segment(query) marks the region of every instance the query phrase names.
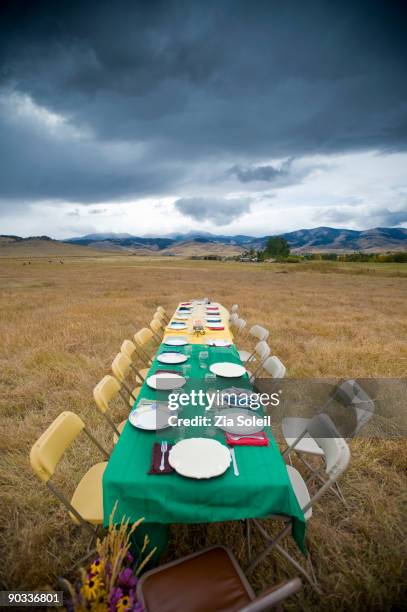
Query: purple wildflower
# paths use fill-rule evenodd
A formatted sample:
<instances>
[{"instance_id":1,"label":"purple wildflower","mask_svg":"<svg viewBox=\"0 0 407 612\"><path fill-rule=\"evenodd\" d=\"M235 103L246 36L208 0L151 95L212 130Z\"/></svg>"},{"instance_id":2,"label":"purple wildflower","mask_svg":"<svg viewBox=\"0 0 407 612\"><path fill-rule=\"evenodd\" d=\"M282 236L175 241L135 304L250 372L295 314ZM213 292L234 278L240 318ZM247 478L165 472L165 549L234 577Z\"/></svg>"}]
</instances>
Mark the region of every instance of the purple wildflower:
<instances>
[{"instance_id":1,"label":"purple wildflower","mask_svg":"<svg viewBox=\"0 0 407 612\"><path fill-rule=\"evenodd\" d=\"M113 587L110 592L109 601L109 612L116 612L116 608L119 601L123 596L123 592L121 588L119 587Z\"/></svg>"},{"instance_id":2,"label":"purple wildflower","mask_svg":"<svg viewBox=\"0 0 407 612\"><path fill-rule=\"evenodd\" d=\"M118 577L118 582L119 586L125 589L130 589L134 588L137 584L137 579L133 574L132 570L129 568L124 568L120 573Z\"/></svg>"}]
</instances>

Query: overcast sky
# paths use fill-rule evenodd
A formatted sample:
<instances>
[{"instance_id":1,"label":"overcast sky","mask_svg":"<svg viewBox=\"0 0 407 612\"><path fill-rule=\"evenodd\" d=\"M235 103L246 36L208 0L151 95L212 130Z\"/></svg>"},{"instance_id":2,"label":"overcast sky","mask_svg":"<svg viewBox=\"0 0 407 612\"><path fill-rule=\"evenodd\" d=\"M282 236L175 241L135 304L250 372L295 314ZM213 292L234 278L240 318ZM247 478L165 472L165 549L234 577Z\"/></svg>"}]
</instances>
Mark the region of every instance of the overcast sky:
<instances>
[{"instance_id":1,"label":"overcast sky","mask_svg":"<svg viewBox=\"0 0 407 612\"><path fill-rule=\"evenodd\" d=\"M81 1L2 0L0 11L0 232L25 236L43 234L61 238L98 231L128 232L136 235L196 230L235 234L265 235L320 225L361 229L379 226L407 226L407 67L406 4L392 0L357 2L247 0L187 1Z\"/></svg>"}]
</instances>

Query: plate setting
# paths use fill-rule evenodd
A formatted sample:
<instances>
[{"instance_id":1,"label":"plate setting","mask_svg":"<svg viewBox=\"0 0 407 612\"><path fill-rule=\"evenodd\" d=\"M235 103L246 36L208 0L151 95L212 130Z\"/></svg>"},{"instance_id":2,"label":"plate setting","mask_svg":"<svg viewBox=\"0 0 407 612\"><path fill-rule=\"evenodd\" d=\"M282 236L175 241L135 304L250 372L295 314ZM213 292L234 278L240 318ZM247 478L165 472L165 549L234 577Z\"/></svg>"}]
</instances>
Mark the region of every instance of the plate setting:
<instances>
[{"instance_id":1,"label":"plate setting","mask_svg":"<svg viewBox=\"0 0 407 612\"><path fill-rule=\"evenodd\" d=\"M208 339L206 343L207 345L215 347L231 347L232 343L228 340L222 339Z\"/></svg>"},{"instance_id":2,"label":"plate setting","mask_svg":"<svg viewBox=\"0 0 407 612\"><path fill-rule=\"evenodd\" d=\"M175 372L167 371L157 371L156 373L148 377L146 380L147 385L151 388L160 391L170 390L178 388L184 386L186 382L186 378L180 374Z\"/></svg>"},{"instance_id":3,"label":"plate setting","mask_svg":"<svg viewBox=\"0 0 407 612\"><path fill-rule=\"evenodd\" d=\"M169 346L184 346L188 344L188 339L184 336L171 336L173 337L169 337L164 340L164 345Z\"/></svg>"},{"instance_id":4,"label":"plate setting","mask_svg":"<svg viewBox=\"0 0 407 612\"><path fill-rule=\"evenodd\" d=\"M228 362L219 362L211 365L209 369L214 374L218 376L230 378L235 378L243 376L247 371L242 365L234 363Z\"/></svg>"},{"instance_id":5,"label":"plate setting","mask_svg":"<svg viewBox=\"0 0 407 612\"><path fill-rule=\"evenodd\" d=\"M157 361L161 363L168 364L179 364L183 363L188 360L188 356L177 352L164 351L157 356Z\"/></svg>"},{"instance_id":6,"label":"plate setting","mask_svg":"<svg viewBox=\"0 0 407 612\"><path fill-rule=\"evenodd\" d=\"M172 321L168 326L169 329L172 330L182 330L187 328L187 327L186 323L182 322Z\"/></svg>"},{"instance_id":7,"label":"plate setting","mask_svg":"<svg viewBox=\"0 0 407 612\"><path fill-rule=\"evenodd\" d=\"M153 402L149 406L137 407L136 409L132 410L128 418L131 424L136 428L149 431L155 431L164 429L170 426L169 422L169 418L172 414L168 407L161 403Z\"/></svg>"},{"instance_id":8,"label":"plate setting","mask_svg":"<svg viewBox=\"0 0 407 612\"><path fill-rule=\"evenodd\" d=\"M206 438L189 438L180 441L173 446L169 453L169 463L176 472L185 477L197 479L209 479L221 475L229 468L231 461L229 449L218 441Z\"/></svg>"}]
</instances>

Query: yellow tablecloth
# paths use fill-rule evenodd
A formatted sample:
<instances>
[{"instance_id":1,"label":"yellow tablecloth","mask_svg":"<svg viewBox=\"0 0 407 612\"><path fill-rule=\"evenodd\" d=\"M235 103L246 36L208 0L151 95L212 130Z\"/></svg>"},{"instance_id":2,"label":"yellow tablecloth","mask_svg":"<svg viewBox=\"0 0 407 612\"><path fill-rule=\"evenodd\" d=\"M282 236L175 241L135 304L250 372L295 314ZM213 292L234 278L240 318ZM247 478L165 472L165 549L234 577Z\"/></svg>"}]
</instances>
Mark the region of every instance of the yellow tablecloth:
<instances>
[{"instance_id":1,"label":"yellow tablecloth","mask_svg":"<svg viewBox=\"0 0 407 612\"><path fill-rule=\"evenodd\" d=\"M225 307L218 303L212 303L208 304L201 304L193 305L190 318L184 322L188 325L186 329L172 330L167 327L164 332L164 338L171 336L183 336L187 337L189 343L198 344L205 344L207 340L218 339L222 339L233 342L233 335L229 327L229 313ZM215 307L216 305L219 309L220 315L214 315L214 317L220 318L224 329L216 331L208 329L206 325L206 306ZM205 335L195 335L193 331L193 322L200 320L205 326ZM170 322L179 320L181 322L177 317L175 312ZM182 305L182 301L178 306L177 310Z\"/></svg>"}]
</instances>

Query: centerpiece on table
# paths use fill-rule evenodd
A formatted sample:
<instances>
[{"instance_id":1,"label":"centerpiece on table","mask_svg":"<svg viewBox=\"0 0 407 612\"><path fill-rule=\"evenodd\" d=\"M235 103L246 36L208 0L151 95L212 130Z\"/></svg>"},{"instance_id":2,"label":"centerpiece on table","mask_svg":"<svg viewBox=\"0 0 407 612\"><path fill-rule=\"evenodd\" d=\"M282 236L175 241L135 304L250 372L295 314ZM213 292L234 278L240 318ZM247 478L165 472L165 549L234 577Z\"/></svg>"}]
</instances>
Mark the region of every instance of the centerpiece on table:
<instances>
[{"instance_id":1,"label":"centerpiece on table","mask_svg":"<svg viewBox=\"0 0 407 612\"><path fill-rule=\"evenodd\" d=\"M193 332L195 336L205 335L205 328L204 324L202 320L195 320L193 323Z\"/></svg>"}]
</instances>

